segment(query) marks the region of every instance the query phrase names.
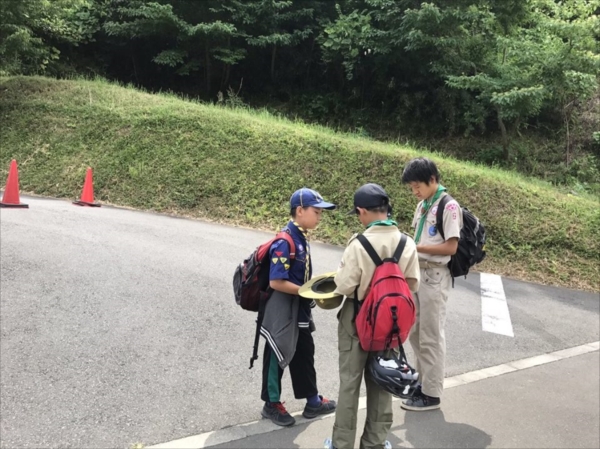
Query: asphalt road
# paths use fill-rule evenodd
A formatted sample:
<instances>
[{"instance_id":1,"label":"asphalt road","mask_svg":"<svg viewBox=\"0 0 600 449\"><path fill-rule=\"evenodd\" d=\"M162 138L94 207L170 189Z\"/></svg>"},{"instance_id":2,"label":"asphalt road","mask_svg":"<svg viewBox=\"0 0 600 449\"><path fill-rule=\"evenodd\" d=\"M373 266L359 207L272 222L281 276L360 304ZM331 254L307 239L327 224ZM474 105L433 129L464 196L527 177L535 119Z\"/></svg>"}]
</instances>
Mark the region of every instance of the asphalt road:
<instances>
[{"instance_id":1,"label":"asphalt road","mask_svg":"<svg viewBox=\"0 0 600 449\"><path fill-rule=\"evenodd\" d=\"M61 447L86 448L125 448L134 443L155 444L258 419L260 411L260 359L254 370L247 369L254 336L254 315L235 306L230 282L235 266L271 234L191 220L107 207L83 209L61 200L23 198L30 210L0 210L1 295L0 322L0 447L6 448ZM599 295L503 279L515 338L482 332L479 275L471 274L466 281L457 280L448 305L447 339L448 343L447 376L449 376L599 340ZM337 394L337 352L335 311L315 310L319 391L329 397ZM343 248L313 243L312 252L316 274L336 269ZM290 411L301 410L304 404L293 399L288 376L284 376L284 399Z\"/></svg>"}]
</instances>

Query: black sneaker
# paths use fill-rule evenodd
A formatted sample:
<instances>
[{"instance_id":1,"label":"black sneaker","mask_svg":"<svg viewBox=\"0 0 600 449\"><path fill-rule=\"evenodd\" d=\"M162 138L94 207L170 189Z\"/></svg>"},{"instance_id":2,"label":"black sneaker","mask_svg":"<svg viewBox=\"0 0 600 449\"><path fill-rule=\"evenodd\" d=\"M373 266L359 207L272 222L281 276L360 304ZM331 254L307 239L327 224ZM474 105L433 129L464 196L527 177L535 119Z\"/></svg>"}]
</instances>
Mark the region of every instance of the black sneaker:
<instances>
[{"instance_id":1,"label":"black sneaker","mask_svg":"<svg viewBox=\"0 0 600 449\"><path fill-rule=\"evenodd\" d=\"M441 407L441 403L440 398L433 397L425 395L420 387L418 387L410 398L403 402L401 406L402 409L412 411L425 411L438 409Z\"/></svg>"},{"instance_id":2,"label":"black sneaker","mask_svg":"<svg viewBox=\"0 0 600 449\"><path fill-rule=\"evenodd\" d=\"M281 402L275 403L265 403L261 413L262 417L266 419L270 419L274 424L285 427L291 426L295 424L295 419L287 411Z\"/></svg>"},{"instance_id":3,"label":"black sneaker","mask_svg":"<svg viewBox=\"0 0 600 449\"><path fill-rule=\"evenodd\" d=\"M336 408L336 402L332 400L327 399L320 395L321 403L318 407L312 407L307 404L303 412L303 416L308 419L312 419L317 417L317 416L329 414L335 412Z\"/></svg>"}]
</instances>

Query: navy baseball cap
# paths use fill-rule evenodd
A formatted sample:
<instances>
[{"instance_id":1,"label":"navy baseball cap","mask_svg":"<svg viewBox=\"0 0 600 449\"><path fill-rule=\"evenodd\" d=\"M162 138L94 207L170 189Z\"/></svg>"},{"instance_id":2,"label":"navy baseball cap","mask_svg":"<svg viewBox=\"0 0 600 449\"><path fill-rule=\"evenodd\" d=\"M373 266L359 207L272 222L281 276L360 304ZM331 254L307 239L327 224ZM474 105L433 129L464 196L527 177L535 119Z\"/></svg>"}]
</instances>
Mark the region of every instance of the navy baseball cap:
<instances>
[{"instance_id":1,"label":"navy baseball cap","mask_svg":"<svg viewBox=\"0 0 600 449\"><path fill-rule=\"evenodd\" d=\"M354 208L348 212L348 215L358 213L357 207L368 209L384 206L388 206L388 213L391 213L391 207L389 197L384 189L380 185L372 183L368 183L357 189L354 195Z\"/></svg>"},{"instance_id":2,"label":"navy baseball cap","mask_svg":"<svg viewBox=\"0 0 600 449\"><path fill-rule=\"evenodd\" d=\"M309 206L328 210L332 210L336 208L336 205L328 202L325 202L322 197L317 191L307 188L301 188L293 193L290 199L290 205L292 209L294 209L299 206L304 207L309 207Z\"/></svg>"}]
</instances>

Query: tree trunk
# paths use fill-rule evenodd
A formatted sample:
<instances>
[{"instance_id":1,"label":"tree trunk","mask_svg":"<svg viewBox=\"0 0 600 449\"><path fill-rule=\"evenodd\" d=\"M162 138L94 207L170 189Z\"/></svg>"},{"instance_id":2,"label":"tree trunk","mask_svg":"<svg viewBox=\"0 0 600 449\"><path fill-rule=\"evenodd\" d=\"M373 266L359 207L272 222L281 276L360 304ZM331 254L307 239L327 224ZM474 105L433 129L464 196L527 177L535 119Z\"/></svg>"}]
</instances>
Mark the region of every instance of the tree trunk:
<instances>
[{"instance_id":1,"label":"tree trunk","mask_svg":"<svg viewBox=\"0 0 600 449\"><path fill-rule=\"evenodd\" d=\"M205 45L205 54L206 76L206 88L208 97L210 98L211 90L211 69L210 62L209 43L208 38Z\"/></svg>"},{"instance_id":2,"label":"tree trunk","mask_svg":"<svg viewBox=\"0 0 600 449\"><path fill-rule=\"evenodd\" d=\"M307 66L306 79L306 85L308 85L310 81L310 72L312 59L314 51L315 43L315 38L313 37L309 54Z\"/></svg>"},{"instance_id":3,"label":"tree trunk","mask_svg":"<svg viewBox=\"0 0 600 449\"><path fill-rule=\"evenodd\" d=\"M220 90L226 90L229 79L231 65L227 63L224 63L223 68L223 70L221 78L221 85ZM228 37L227 42L227 49L230 50L231 46L231 39L232 38Z\"/></svg>"},{"instance_id":4,"label":"tree trunk","mask_svg":"<svg viewBox=\"0 0 600 449\"><path fill-rule=\"evenodd\" d=\"M565 114L565 118L564 118L566 129L566 163L567 167L569 166L570 162L570 128L569 124L570 120L569 114Z\"/></svg>"},{"instance_id":5,"label":"tree trunk","mask_svg":"<svg viewBox=\"0 0 600 449\"><path fill-rule=\"evenodd\" d=\"M274 81L275 79L275 64L277 47L278 46L274 45L272 50L271 63L271 80Z\"/></svg>"},{"instance_id":6,"label":"tree trunk","mask_svg":"<svg viewBox=\"0 0 600 449\"><path fill-rule=\"evenodd\" d=\"M224 83L222 84L224 84L223 88L226 89L229 82L231 70L231 65L227 63L226 68Z\"/></svg>"},{"instance_id":7,"label":"tree trunk","mask_svg":"<svg viewBox=\"0 0 600 449\"><path fill-rule=\"evenodd\" d=\"M139 80L138 76L137 67L135 59L136 50L135 46L135 42L130 48L131 57L132 65L134 70L134 74L136 81L136 82L139 87Z\"/></svg>"},{"instance_id":8,"label":"tree trunk","mask_svg":"<svg viewBox=\"0 0 600 449\"><path fill-rule=\"evenodd\" d=\"M499 108L497 111L497 117L498 125L500 129L502 137L503 154L505 161L509 162L510 156L508 137L506 127L502 119Z\"/></svg>"}]
</instances>

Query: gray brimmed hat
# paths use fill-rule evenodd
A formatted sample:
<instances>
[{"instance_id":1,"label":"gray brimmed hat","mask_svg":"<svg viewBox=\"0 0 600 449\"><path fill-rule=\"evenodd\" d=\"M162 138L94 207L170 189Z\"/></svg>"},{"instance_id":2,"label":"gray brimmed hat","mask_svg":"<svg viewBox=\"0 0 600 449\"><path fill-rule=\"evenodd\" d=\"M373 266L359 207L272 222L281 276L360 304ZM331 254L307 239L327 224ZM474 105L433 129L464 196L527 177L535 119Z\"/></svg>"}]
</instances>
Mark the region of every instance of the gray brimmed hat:
<instances>
[{"instance_id":1,"label":"gray brimmed hat","mask_svg":"<svg viewBox=\"0 0 600 449\"><path fill-rule=\"evenodd\" d=\"M339 307L341 304L343 299L343 295L334 293L336 288L334 278L337 272L329 272L312 278L312 279L301 286L298 293L301 297L315 300L317 306L323 309L333 309Z\"/></svg>"}]
</instances>

